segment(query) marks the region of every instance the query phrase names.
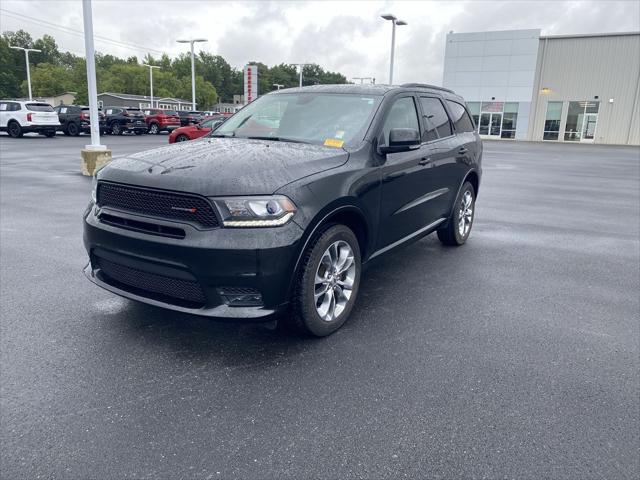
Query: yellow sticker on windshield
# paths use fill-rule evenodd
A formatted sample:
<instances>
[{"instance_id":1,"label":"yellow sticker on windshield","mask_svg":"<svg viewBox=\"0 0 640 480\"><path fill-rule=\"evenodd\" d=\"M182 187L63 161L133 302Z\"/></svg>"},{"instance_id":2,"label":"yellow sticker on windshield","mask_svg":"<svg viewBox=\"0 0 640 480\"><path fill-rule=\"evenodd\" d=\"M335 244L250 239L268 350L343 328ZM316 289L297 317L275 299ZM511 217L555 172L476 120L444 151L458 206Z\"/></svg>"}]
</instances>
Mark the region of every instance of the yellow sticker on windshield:
<instances>
[{"instance_id":1,"label":"yellow sticker on windshield","mask_svg":"<svg viewBox=\"0 0 640 480\"><path fill-rule=\"evenodd\" d=\"M340 148L343 146L344 142L343 140L329 138L324 141L324 145L327 146L333 147Z\"/></svg>"}]
</instances>

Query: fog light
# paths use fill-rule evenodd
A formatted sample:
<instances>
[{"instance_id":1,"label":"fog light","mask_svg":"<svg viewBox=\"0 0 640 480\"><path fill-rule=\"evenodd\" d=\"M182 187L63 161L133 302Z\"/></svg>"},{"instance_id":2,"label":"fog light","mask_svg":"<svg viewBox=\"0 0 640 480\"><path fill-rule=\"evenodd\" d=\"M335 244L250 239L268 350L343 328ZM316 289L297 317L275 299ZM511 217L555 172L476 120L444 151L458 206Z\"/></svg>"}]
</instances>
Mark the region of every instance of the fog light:
<instances>
[{"instance_id":1,"label":"fog light","mask_svg":"<svg viewBox=\"0 0 640 480\"><path fill-rule=\"evenodd\" d=\"M262 306L262 296L256 289L245 287L223 287L218 289L218 292L225 303L226 304L232 307L239 307Z\"/></svg>"}]
</instances>

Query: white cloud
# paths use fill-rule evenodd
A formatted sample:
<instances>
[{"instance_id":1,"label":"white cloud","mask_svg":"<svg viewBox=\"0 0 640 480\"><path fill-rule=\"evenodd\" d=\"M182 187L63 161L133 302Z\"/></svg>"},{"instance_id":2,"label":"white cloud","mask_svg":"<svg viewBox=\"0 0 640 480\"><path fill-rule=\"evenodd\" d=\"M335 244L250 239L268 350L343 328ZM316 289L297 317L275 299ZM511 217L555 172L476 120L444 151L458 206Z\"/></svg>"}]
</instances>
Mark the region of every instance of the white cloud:
<instances>
[{"instance_id":1,"label":"white cloud","mask_svg":"<svg viewBox=\"0 0 640 480\"><path fill-rule=\"evenodd\" d=\"M441 83L445 33L451 30L459 32L524 28L541 28L544 34L566 34L617 31L636 31L640 29L640 2L622 1L578 2L556 1L443 1L439 2L399 1L326 1L314 2L272 1L243 2L140 0L117 1L93 0L95 35L132 45L126 48L98 39L95 46L99 51L124 56L142 56L147 52L164 51L173 56L183 51L185 46L174 43L180 37L206 37L210 42L198 46L204 50L224 56L233 66L240 68L248 61L254 60L269 64L315 61L326 69L343 72L347 77L374 76L380 84L387 81L391 24L379 18L381 13L390 12L410 23L397 29L396 64L395 80L399 83L412 81ZM60 27L82 31L82 14L80 1L26 0L2 0L1 9L50 22L42 24L27 18L18 18L0 11L0 30L25 29L37 38L45 33L52 34L63 48L81 54L84 50L82 36L63 31Z\"/></svg>"}]
</instances>

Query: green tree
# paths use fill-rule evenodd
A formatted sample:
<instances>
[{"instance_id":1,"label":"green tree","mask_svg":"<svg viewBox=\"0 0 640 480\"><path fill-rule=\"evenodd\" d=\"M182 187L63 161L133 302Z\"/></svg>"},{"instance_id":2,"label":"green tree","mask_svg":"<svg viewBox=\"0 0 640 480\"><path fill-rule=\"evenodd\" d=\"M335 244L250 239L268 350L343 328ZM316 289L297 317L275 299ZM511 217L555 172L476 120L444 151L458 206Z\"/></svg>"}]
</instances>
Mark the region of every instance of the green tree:
<instances>
[{"instance_id":1,"label":"green tree","mask_svg":"<svg viewBox=\"0 0 640 480\"><path fill-rule=\"evenodd\" d=\"M48 63L41 63L31 68L31 77L32 91L34 96L52 96L67 91L71 91L73 83L71 71L65 67ZM26 79L22 88L27 90Z\"/></svg>"}]
</instances>

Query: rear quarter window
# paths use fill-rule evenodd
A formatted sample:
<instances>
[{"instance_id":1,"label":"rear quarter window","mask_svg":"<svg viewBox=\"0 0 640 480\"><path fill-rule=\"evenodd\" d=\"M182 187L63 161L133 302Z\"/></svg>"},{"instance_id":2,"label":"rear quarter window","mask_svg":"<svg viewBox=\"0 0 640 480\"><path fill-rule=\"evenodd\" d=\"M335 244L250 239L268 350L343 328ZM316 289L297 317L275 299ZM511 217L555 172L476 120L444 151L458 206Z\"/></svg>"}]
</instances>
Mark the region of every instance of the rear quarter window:
<instances>
[{"instance_id":1,"label":"rear quarter window","mask_svg":"<svg viewBox=\"0 0 640 480\"><path fill-rule=\"evenodd\" d=\"M470 116L464 106L456 102L450 100L446 100L452 115L452 120L455 126L457 132L472 132L475 130Z\"/></svg>"}]
</instances>

